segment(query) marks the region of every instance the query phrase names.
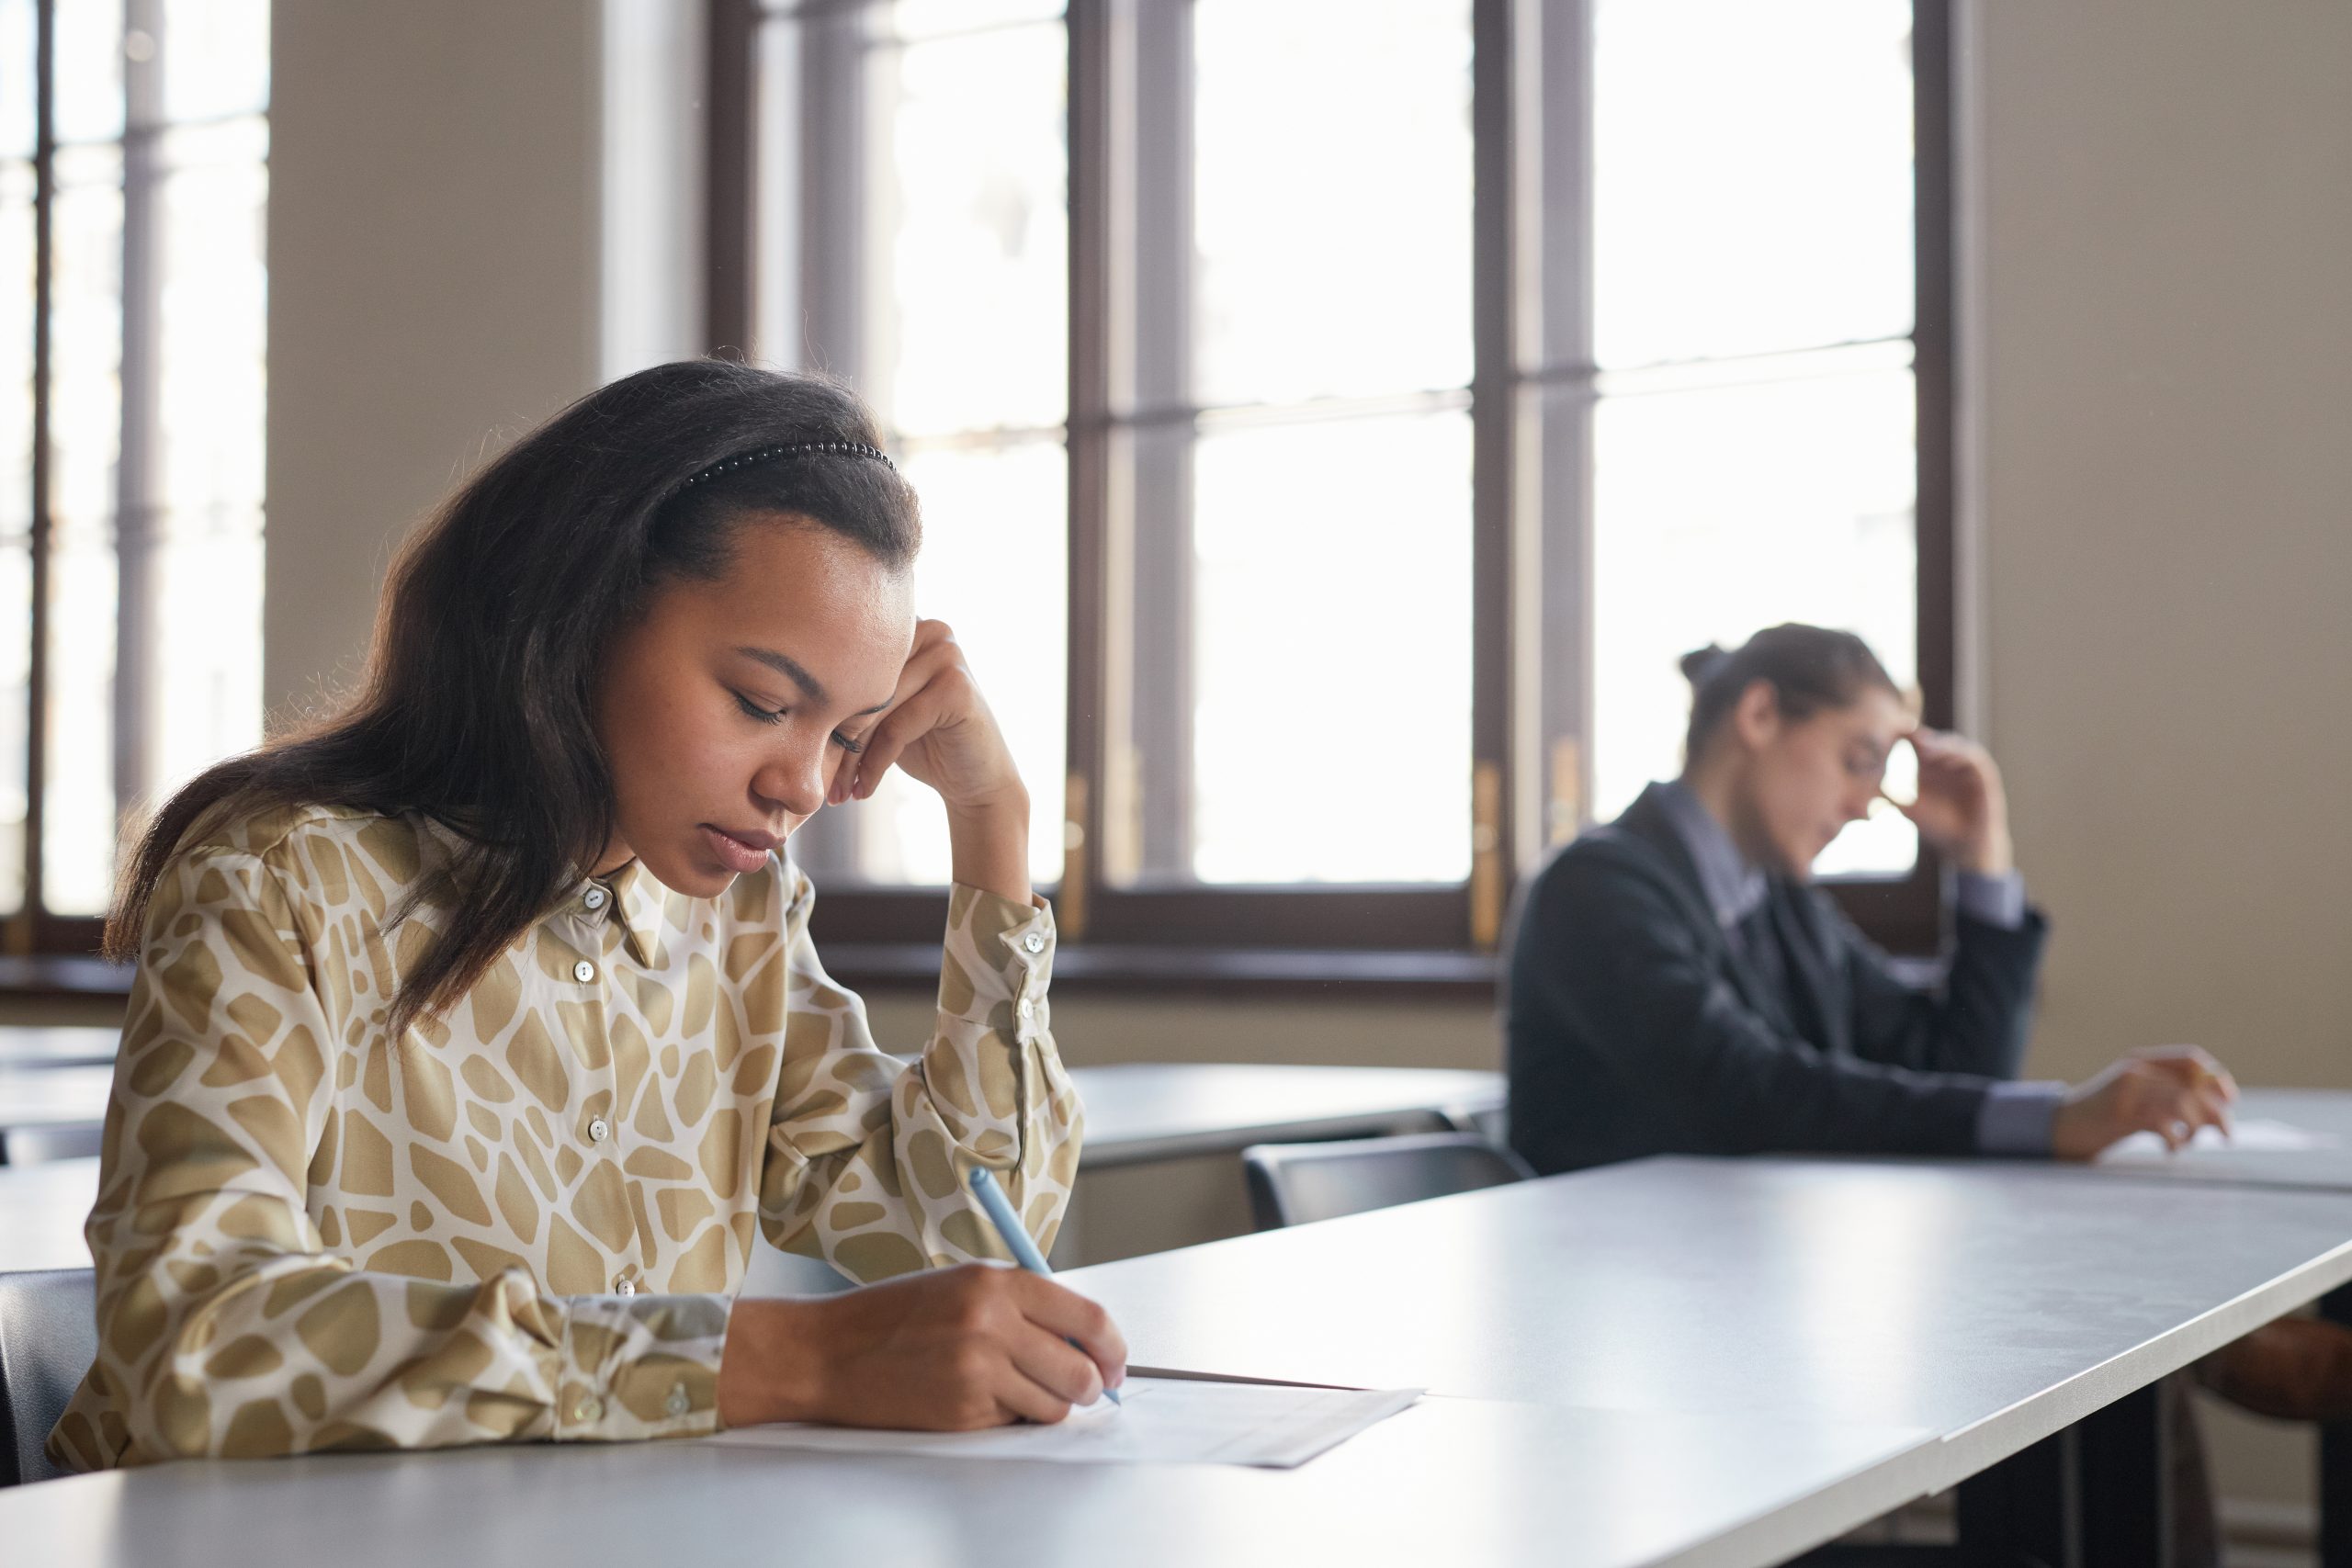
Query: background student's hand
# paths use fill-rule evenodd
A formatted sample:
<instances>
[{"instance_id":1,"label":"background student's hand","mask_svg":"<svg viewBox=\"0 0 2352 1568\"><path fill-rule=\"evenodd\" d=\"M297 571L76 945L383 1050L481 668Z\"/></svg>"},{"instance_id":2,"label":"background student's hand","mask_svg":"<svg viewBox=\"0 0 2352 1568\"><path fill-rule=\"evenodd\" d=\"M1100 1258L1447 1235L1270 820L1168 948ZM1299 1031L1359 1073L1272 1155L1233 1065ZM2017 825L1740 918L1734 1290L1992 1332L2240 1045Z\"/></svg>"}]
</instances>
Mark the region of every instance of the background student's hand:
<instances>
[{"instance_id":1,"label":"background student's hand","mask_svg":"<svg viewBox=\"0 0 2352 1568\"><path fill-rule=\"evenodd\" d=\"M1910 804L1895 803L1936 850L1962 871L1995 875L2006 874L2014 864L2004 789L1997 766L1985 748L1961 736L1919 727L1907 736L1917 758L1917 798Z\"/></svg>"},{"instance_id":2,"label":"background student's hand","mask_svg":"<svg viewBox=\"0 0 2352 1568\"><path fill-rule=\"evenodd\" d=\"M789 1420L899 1429L969 1430L1023 1419L1052 1424L1125 1381L1126 1346L1104 1309L1047 1279L1010 1268L978 1263L911 1275L834 1296L791 1300L742 1299L732 1309L718 1387L718 1415L728 1427Z\"/></svg>"},{"instance_id":3,"label":"background student's hand","mask_svg":"<svg viewBox=\"0 0 2352 1568\"><path fill-rule=\"evenodd\" d=\"M2238 1092L2231 1075L2205 1051L2191 1045L2138 1049L2068 1092L2052 1123L2052 1153L2061 1159L2087 1160L2123 1136L2143 1131L2155 1133L2172 1151L2185 1146L2199 1127L2211 1126L2229 1132L2229 1110Z\"/></svg>"},{"instance_id":4,"label":"background student's hand","mask_svg":"<svg viewBox=\"0 0 2352 1568\"><path fill-rule=\"evenodd\" d=\"M865 737L859 752L844 754L828 793L829 805L870 797L892 764L939 793L948 811L954 879L1026 905L1033 896L1027 868L1030 802L1008 746L946 623L920 619L912 649L888 706Z\"/></svg>"}]
</instances>

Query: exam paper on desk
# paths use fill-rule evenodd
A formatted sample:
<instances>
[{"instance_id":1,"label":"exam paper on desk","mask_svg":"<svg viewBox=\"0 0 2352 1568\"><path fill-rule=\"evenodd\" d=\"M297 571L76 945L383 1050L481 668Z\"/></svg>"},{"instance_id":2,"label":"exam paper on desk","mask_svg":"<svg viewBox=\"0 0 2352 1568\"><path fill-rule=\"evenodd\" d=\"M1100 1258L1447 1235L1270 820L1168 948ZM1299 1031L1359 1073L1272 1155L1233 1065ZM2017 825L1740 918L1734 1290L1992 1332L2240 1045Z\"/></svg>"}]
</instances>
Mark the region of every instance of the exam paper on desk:
<instances>
[{"instance_id":1,"label":"exam paper on desk","mask_svg":"<svg viewBox=\"0 0 2352 1568\"><path fill-rule=\"evenodd\" d=\"M2294 1153L2341 1146L2338 1138L2270 1119L2249 1119L2237 1122L2228 1137L2211 1126L2198 1129L2184 1153ZM2155 1134L2143 1132L2120 1139L2098 1157L2100 1164L2159 1161L2176 1157Z\"/></svg>"},{"instance_id":2,"label":"exam paper on desk","mask_svg":"<svg viewBox=\"0 0 2352 1568\"><path fill-rule=\"evenodd\" d=\"M1423 1390L1354 1390L1235 1382L1136 1377L1121 1385L1122 1406L1101 1401L1054 1425L1018 1425L962 1433L910 1432L788 1424L733 1429L706 1440L722 1445L843 1452L897 1453L933 1457L1110 1463L1218 1463L1278 1468L1295 1467L1414 1403Z\"/></svg>"}]
</instances>

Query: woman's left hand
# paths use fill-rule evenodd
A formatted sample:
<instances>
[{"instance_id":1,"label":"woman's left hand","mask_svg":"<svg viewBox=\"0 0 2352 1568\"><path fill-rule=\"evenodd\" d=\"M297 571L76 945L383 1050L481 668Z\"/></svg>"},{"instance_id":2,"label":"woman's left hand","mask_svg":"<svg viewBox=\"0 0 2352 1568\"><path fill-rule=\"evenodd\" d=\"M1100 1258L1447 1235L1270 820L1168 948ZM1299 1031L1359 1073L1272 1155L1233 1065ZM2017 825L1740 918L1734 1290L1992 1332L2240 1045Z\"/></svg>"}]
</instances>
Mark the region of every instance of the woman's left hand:
<instances>
[{"instance_id":1,"label":"woman's left hand","mask_svg":"<svg viewBox=\"0 0 2352 1568\"><path fill-rule=\"evenodd\" d=\"M828 803L870 798L894 762L910 776L938 792L952 813L985 810L1026 793L1008 747L948 626L939 620L920 620L912 648L889 704L865 739L861 752L845 757L834 779Z\"/></svg>"},{"instance_id":2,"label":"woman's left hand","mask_svg":"<svg viewBox=\"0 0 2352 1568\"><path fill-rule=\"evenodd\" d=\"M1997 766L1984 747L1961 736L1920 727L1908 736L1918 761L1918 797L1911 805L1898 805L1931 845L1963 872L1995 875L2005 874L2014 866L2004 789Z\"/></svg>"},{"instance_id":3,"label":"woman's left hand","mask_svg":"<svg viewBox=\"0 0 2352 1568\"><path fill-rule=\"evenodd\" d=\"M829 792L829 805L871 797L892 764L939 793L948 810L955 879L1026 904L1032 896L1026 870L1030 803L1004 738L945 622L922 619L893 697L856 754L845 754Z\"/></svg>"}]
</instances>

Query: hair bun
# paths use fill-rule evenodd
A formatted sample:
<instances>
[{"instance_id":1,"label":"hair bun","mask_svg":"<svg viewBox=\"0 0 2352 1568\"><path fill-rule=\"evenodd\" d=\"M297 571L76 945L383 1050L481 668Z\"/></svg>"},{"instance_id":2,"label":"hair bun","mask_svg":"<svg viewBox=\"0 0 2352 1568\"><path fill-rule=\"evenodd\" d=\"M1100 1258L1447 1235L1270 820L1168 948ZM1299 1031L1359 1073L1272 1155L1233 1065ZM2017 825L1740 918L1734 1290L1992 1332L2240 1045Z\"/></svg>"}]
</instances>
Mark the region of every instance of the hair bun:
<instances>
[{"instance_id":1,"label":"hair bun","mask_svg":"<svg viewBox=\"0 0 2352 1568\"><path fill-rule=\"evenodd\" d=\"M1717 645L1712 643L1704 648L1684 655L1679 661L1680 671L1694 688L1702 686L1731 659L1731 654Z\"/></svg>"}]
</instances>

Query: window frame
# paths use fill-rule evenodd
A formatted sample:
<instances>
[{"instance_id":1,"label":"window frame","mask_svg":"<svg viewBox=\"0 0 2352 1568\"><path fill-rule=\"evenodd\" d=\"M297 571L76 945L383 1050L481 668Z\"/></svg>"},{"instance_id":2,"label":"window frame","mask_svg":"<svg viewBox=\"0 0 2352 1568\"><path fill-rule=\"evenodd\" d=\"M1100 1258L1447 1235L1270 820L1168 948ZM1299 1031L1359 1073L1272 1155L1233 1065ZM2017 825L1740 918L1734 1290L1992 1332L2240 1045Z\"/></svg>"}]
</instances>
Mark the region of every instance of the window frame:
<instances>
[{"instance_id":1,"label":"window frame","mask_svg":"<svg viewBox=\"0 0 2352 1568\"><path fill-rule=\"evenodd\" d=\"M1117 886L1102 874L1109 732L1111 592L1131 434L1161 414L1135 371L1139 337L1181 331L1183 323L1137 312L1138 291L1170 292L1146 273L1150 254L1183 233L1182 199L1144 206L1138 115L1189 115L1189 55L1165 24L1179 7L1146 0L1068 0L1069 254L1068 862L1055 894L1063 934L1103 953L1102 972L1175 977L1231 976L1238 951L1492 955L1502 939L1510 897L1551 846L1582 825L1588 795L1589 456L1589 0L1473 0L1472 426L1472 869L1466 883L1440 886ZM1954 361L1951 0L1913 0L1917 668L1926 723L1951 726L1955 711ZM761 28L856 17L872 0L708 0L707 341L715 354L738 355L756 338ZM802 49L796 129L802 298L854 298L827 282L858 267L859 125L839 104L842 61ZM819 937L880 978L936 938L937 891L848 886L828 889L817 919ZM1927 847L1905 876L1825 879L1825 886L1866 933L1896 953L1933 953L1948 935L1943 870ZM816 315L810 335L822 344L856 324ZM1155 167L1160 189L1190 185ZM1303 984L1313 964L1285 969Z\"/></svg>"}]
</instances>

